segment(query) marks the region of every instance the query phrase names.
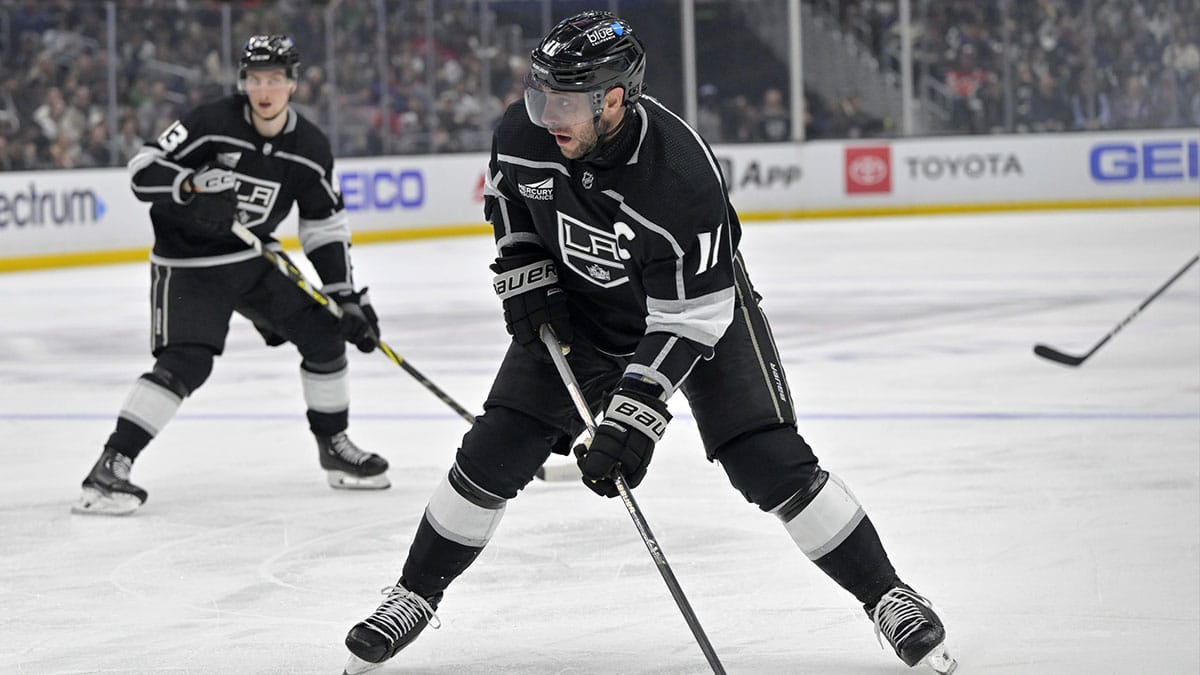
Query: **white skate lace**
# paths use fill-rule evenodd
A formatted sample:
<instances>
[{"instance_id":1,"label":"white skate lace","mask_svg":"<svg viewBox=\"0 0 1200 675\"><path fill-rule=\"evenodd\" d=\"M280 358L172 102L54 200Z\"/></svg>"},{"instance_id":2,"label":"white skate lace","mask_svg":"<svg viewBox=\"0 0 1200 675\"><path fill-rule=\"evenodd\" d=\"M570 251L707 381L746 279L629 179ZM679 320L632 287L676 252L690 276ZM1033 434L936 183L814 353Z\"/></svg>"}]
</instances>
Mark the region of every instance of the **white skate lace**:
<instances>
[{"instance_id":1,"label":"white skate lace","mask_svg":"<svg viewBox=\"0 0 1200 675\"><path fill-rule=\"evenodd\" d=\"M334 452L343 459L353 464L357 465L361 464L370 458L372 454L359 449L349 438L344 432L336 434L332 437L331 442Z\"/></svg>"},{"instance_id":2,"label":"white skate lace","mask_svg":"<svg viewBox=\"0 0 1200 675\"><path fill-rule=\"evenodd\" d=\"M907 589L897 587L887 592L877 604L873 613L876 638L882 648L882 635L886 635L891 645L895 648L920 628L925 619L919 605L928 606L928 601ZM905 627L901 633L901 626Z\"/></svg>"},{"instance_id":3,"label":"white skate lace","mask_svg":"<svg viewBox=\"0 0 1200 675\"><path fill-rule=\"evenodd\" d=\"M440 628L440 621L433 608L426 599L400 585L382 588L381 593L388 597L373 614L363 622L394 642L417 625L423 620L428 620L430 626L435 629Z\"/></svg>"},{"instance_id":4,"label":"white skate lace","mask_svg":"<svg viewBox=\"0 0 1200 675\"><path fill-rule=\"evenodd\" d=\"M122 481L129 482L131 472L132 460L128 457L119 453L114 453L110 463L110 469L115 477Z\"/></svg>"}]
</instances>

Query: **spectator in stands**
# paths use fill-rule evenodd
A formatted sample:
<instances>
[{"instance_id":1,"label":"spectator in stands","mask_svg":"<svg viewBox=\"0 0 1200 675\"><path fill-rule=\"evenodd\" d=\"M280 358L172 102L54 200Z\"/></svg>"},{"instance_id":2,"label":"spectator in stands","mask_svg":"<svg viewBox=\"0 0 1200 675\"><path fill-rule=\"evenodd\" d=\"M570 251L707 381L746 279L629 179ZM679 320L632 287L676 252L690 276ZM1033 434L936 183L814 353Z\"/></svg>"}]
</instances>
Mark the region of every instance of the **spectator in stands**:
<instances>
[{"instance_id":1,"label":"spectator in stands","mask_svg":"<svg viewBox=\"0 0 1200 675\"><path fill-rule=\"evenodd\" d=\"M46 90L57 86L59 78L58 68L50 54L44 51L39 51L32 65L25 75L21 90L27 95L39 100L45 95Z\"/></svg>"},{"instance_id":2,"label":"spectator in stands","mask_svg":"<svg viewBox=\"0 0 1200 675\"><path fill-rule=\"evenodd\" d=\"M168 117L168 123L177 118L172 105L168 98L168 91L165 83L161 81L155 81L151 85L147 96L139 104L136 109L136 113L139 131L144 137L153 138L164 128L160 120Z\"/></svg>"},{"instance_id":3,"label":"spectator in stands","mask_svg":"<svg viewBox=\"0 0 1200 675\"><path fill-rule=\"evenodd\" d=\"M700 135L711 143L723 142L721 106L718 88L710 82L700 86L698 92L696 129Z\"/></svg>"},{"instance_id":4,"label":"spectator in stands","mask_svg":"<svg viewBox=\"0 0 1200 675\"><path fill-rule=\"evenodd\" d=\"M1037 78L1030 63L1022 62L1017 65L1013 79L1013 131L1020 133L1030 133L1033 129L1033 101L1037 87Z\"/></svg>"},{"instance_id":5,"label":"spectator in stands","mask_svg":"<svg viewBox=\"0 0 1200 675\"><path fill-rule=\"evenodd\" d=\"M722 135L728 142L749 142L754 141L756 112L746 96L742 94L737 94L730 99L727 109L722 116L726 129Z\"/></svg>"},{"instance_id":6,"label":"spectator in stands","mask_svg":"<svg viewBox=\"0 0 1200 675\"><path fill-rule=\"evenodd\" d=\"M115 143L119 164L123 165L139 152L145 140L139 133L137 119L133 114L128 114L122 118Z\"/></svg>"},{"instance_id":7,"label":"spectator in stands","mask_svg":"<svg viewBox=\"0 0 1200 675\"><path fill-rule=\"evenodd\" d=\"M17 169L11 155L11 149L8 142L8 138L4 135L0 134L0 172L11 171Z\"/></svg>"},{"instance_id":8,"label":"spectator in stands","mask_svg":"<svg viewBox=\"0 0 1200 675\"><path fill-rule=\"evenodd\" d=\"M853 138L870 137L878 135L883 129L883 122L871 116L863 110L861 95L856 92L842 98L833 112L833 120L831 124L832 136L842 138Z\"/></svg>"},{"instance_id":9,"label":"spectator in stands","mask_svg":"<svg viewBox=\"0 0 1200 675\"><path fill-rule=\"evenodd\" d=\"M988 134L998 134L1007 132L1008 112L1004 84L999 78L989 77L977 93L976 97L978 108L973 119L977 125L974 127L975 133Z\"/></svg>"},{"instance_id":10,"label":"spectator in stands","mask_svg":"<svg viewBox=\"0 0 1200 675\"><path fill-rule=\"evenodd\" d=\"M1174 27L1170 41L1163 50L1162 57L1162 65L1181 83L1186 82L1192 73L1200 71L1200 50L1188 34L1188 26L1182 23L1177 23ZM1197 28L1193 24L1191 29Z\"/></svg>"},{"instance_id":11,"label":"spectator in stands","mask_svg":"<svg viewBox=\"0 0 1200 675\"><path fill-rule=\"evenodd\" d=\"M21 112L16 101L17 97L22 95L17 77L9 75L4 77L0 83L0 134L11 134L21 127Z\"/></svg>"},{"instance_id":12,"label":"spectator in stands","mask_svg":"<svg viewBox=\"0 0 1200 675\"><path fill-rule=\"evenodd\" d=\"M106 125L101 124L90 127L86 141L81 149L78 160L78 166L85 168L105 167L110 165L110 155L109 138Z\"/></svg>"},{"instance_id":13,"label":"spectator in stands","mask_svg":"<svg viewBox=\"0 0 1200 675\"><path fill-rule=\"evenodd\" d=\"M1048 71L1039 75L1037 87L1032 97L1030 122L1032 132L1058 132L1066 130L1071 119L1071 114L1067 100L1054 78Z\"/></svg>"},{"instance_id":14,"label":"spectator in stands","mask_svg":"<svg viewBox=\"0 0 1200 675\"><path fill-rule=\"evenodd\" d=\"M1186 107L1188 111L1188 119L1190 125L1200 127L1200 69L1191 73L1189 90L1192 92L1190 99L1187 103Z\"/></svg>"},{"instance_id":15,"label":"spectator in stands","mask_svg":"<svg viewBox=\"0 0 1200 675\"><path fill-rule=\"evenodd\" d=\"M1072 117L1073 121L1072 128L1078 131L1093 131L1111 128L1111 110L1109 98L1105 92L1097 89L1094 83L1094 78L1090 77L1085 74L1078 79L1077 91L1071 96Z\"/></svg>"},{"instance_id":16,"label":"spectator in stands","mask_svg":"<svg viewBox=\"0 0 1200 675\"><path fill-rule=\"evenodd\" d=\"M945 83L951 95L951 124L955 129L979 133L981 125L978 113L982 108L977 96L979 89L989 80L989 74L976 64L976 47L968 43L959 48L957 64L946 73Z\"/></svg>"},{"instance_id":17,"label":"spectator in stands","mask_svg":"<svg viewBox=\"0 0 1200 675\"><path fill-rule=\"evenodd\" d=\"M1147 95L1142 77L1137 74L1130 74L1124 79L1122 88L1115 100L1113 117L1115 128L1128 129L1135 129L1146 128L1150 118L1149 100Z\"/></svg>"},{"instance_id":18,"label":"spectator in stands","mask_svg":"<svg viewBox=\"0 0 1200 675\"><path fill-rule=\"evenodd\" d=\"M85 85L77 85L72 91L65 115L65 123L73 139L80 140L86 138L90 129L97 126L103 126L105 122L105 112L93 103L91 88Z\"/></svg>"},{"instance_id":19,"label":"spectator in stands","mask_svg":"<svg viewBox=\"0 0 1200 675\"><path fill-rule=\"evenodd\" d=\"M44 168L41 159L40 148L37 141L38 133L34 127L25 127L10 142L10 150L9 155L13 170L23 171Z\"/></svg>"},{"instance_id":20,"label":"spectator in stands","mask_svg":"<svg viewBox=\"0 0 1200 675\"><path fill-rule=\"evenodd\" d=\"M763 91L762 103L757 115L755 139L760 141L767 142L785 142L791 139L791 125L790 114L784 103L781 89L770 87Z\"/></svg>"},{"instance_id":21,"label":"spectator in stands","mask_svg":"<svg viewBox=\"0 0 1200 675\"><path fill-rule=\"evenodd\" d=\"M803 119L805 127L805 139L825 138L830 136L830 113L824 101L813 91L806 89L804 93L804 104Z\"/></svg>"},{"instance_id":22,"label":"spectator in stands","mask_svg":"<svg viewBox=\"0 0 1200 675\"><path fill-rule=\"evenodd\" d=\"M1187 125L1187 119L1184 102L1180 96L1177 80L1173 73L1168 72L1163 74L1153 86L1150 95L1147 113L1147 125L1153 128L1179 128Z\"/></svg>"},{"instance_id":23,"label":"spectator in stands","mask_svg":"<svg viewBox=\"0 0 1200 675\"><path fill-rule=\"evenodd\" d=\"M66 104L58 87L52 86L47 89L42 104L33 111L33 120L39 127L44 138L51 142L56 141L60 136L72 134L72 130L66 119Z\"/></svg>"},{"instance_id":24,"label":"spectator in stands","mask_svg":"<svg viewBox=\"0 0 1200 675\"><path fill-rule=\"evenodd\" d=\"M82 153L77 140L63 133L49 146L50 168L57 169L73 169L78 167Z\"/></svg>"}]
</instances>

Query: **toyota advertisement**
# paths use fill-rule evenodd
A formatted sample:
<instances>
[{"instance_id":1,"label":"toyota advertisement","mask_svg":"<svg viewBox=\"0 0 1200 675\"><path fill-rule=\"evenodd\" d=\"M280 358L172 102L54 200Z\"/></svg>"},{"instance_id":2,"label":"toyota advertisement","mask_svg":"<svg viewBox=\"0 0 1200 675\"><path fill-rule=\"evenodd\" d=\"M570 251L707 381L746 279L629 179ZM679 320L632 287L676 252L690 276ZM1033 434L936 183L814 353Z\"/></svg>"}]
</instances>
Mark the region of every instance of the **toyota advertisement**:
<instances>
[{"instance_id":1,"label":"toyota advertisement","mask_svg":"<svg viewBox=\"0 0 1200 675\"><path fill-rule=\"evenodd\" d=\"M1183 129L1170 131L937 138L840 144L841 185L836 186L847 207L888 204L912 210L946 208L958 205L988 209L1078 207L1090 204L1118 206L1140 202L1146 204L1200 204L1200 129Z\"/></svg>"}]
</instances>

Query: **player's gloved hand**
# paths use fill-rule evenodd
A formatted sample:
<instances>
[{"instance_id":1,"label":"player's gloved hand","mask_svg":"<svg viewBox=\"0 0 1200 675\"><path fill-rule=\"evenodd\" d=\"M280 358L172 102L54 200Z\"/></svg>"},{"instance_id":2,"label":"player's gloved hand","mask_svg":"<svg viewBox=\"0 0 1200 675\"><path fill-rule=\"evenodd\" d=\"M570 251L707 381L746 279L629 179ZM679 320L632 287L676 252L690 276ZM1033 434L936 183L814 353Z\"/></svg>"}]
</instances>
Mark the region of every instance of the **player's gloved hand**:
<instances>
[{"instance_id":1,"label":"player's gloved hand","mask_svg":"<svg viewBox=\"0 0 1200 675\"><path fill-rule=\"evenodd\" d=\"M238 202L236 190L236 178L232 171L216 163L210 162L202 165L184 179L183 186L184 196L197 229L209 236L220 236L228 234L238 208Z\"/></svg>"},{"instance_id":2,"label":"player's gloved hand","mask_svg":"<svg viewBox=\"0 0 1200 675\"><path fill-rule=\"evenodd\" d=\"M617 388L589 446L580 445L574 448L584 485L599 495L612 498L619 495L613 479L618 472L624 476L630 488L636 487L645 476L656 442L660 440L671 417L665 402L654 396L625 388Z\"/></svg>"},{"instance_id":3,"label":"player's gloved hand","mask_svg":"<svg viewBox=\"0 0 1200 675\"><path fill-rule=\"evenodd\" d=\"M502 301L507 330L517 343L530 349L541 357L546 355L538 335L541 325L549 325L560 342L569 345L574 337L565 295L557 284L557 269L555 263L539 248L526 246L523 250L502 256L490 267L496 274L493 281L495 291Z\"/></svg>"},{"instance_id":4,"label":"player's gloved hand","mask_svg":"<svg viewBox=\"0 0 1200 675\"><path fill-rule=\"evenodd\" d=\"M340 332L347 342L353 343L362 353L369 353L378 346L380 333L377 314L371 305L367 287L359 291L342 291L333 293L331 297L337 302L342 311L339 327Z\"/></svg>"}]
</instances>

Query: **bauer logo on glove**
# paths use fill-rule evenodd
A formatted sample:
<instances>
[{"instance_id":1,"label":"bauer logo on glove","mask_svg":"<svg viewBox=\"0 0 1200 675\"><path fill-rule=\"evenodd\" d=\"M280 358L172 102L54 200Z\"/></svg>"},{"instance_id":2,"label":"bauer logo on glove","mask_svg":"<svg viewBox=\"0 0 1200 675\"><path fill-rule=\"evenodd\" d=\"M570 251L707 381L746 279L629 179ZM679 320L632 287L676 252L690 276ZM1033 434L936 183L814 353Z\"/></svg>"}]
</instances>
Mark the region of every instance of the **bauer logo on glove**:
<instances>
[{"instance_id":1,"label":"bauer logo on glove","mask_svg":"<svg viewBox=\"0 0 1200 675\"><path fill-rule=\"evenodd\" d=\"M631 399L623 397L614 397L613 404L609 413L609 418L624 421L657 440L661 440L666 428L666 420L654 411Z\"/></svg>"},{"instance_id":2,"label":"bauer logo on glove","mask_svg":"<svg viewBox=\"0 0 1200 675\"><path fill-rule=\"evenodd\" d=\"M494 276L494 289L497 295L503 300L520 293L550 284L556 283L558 279L555 263L550 260L543 260Z\"/></svg>"}]
</instances>

